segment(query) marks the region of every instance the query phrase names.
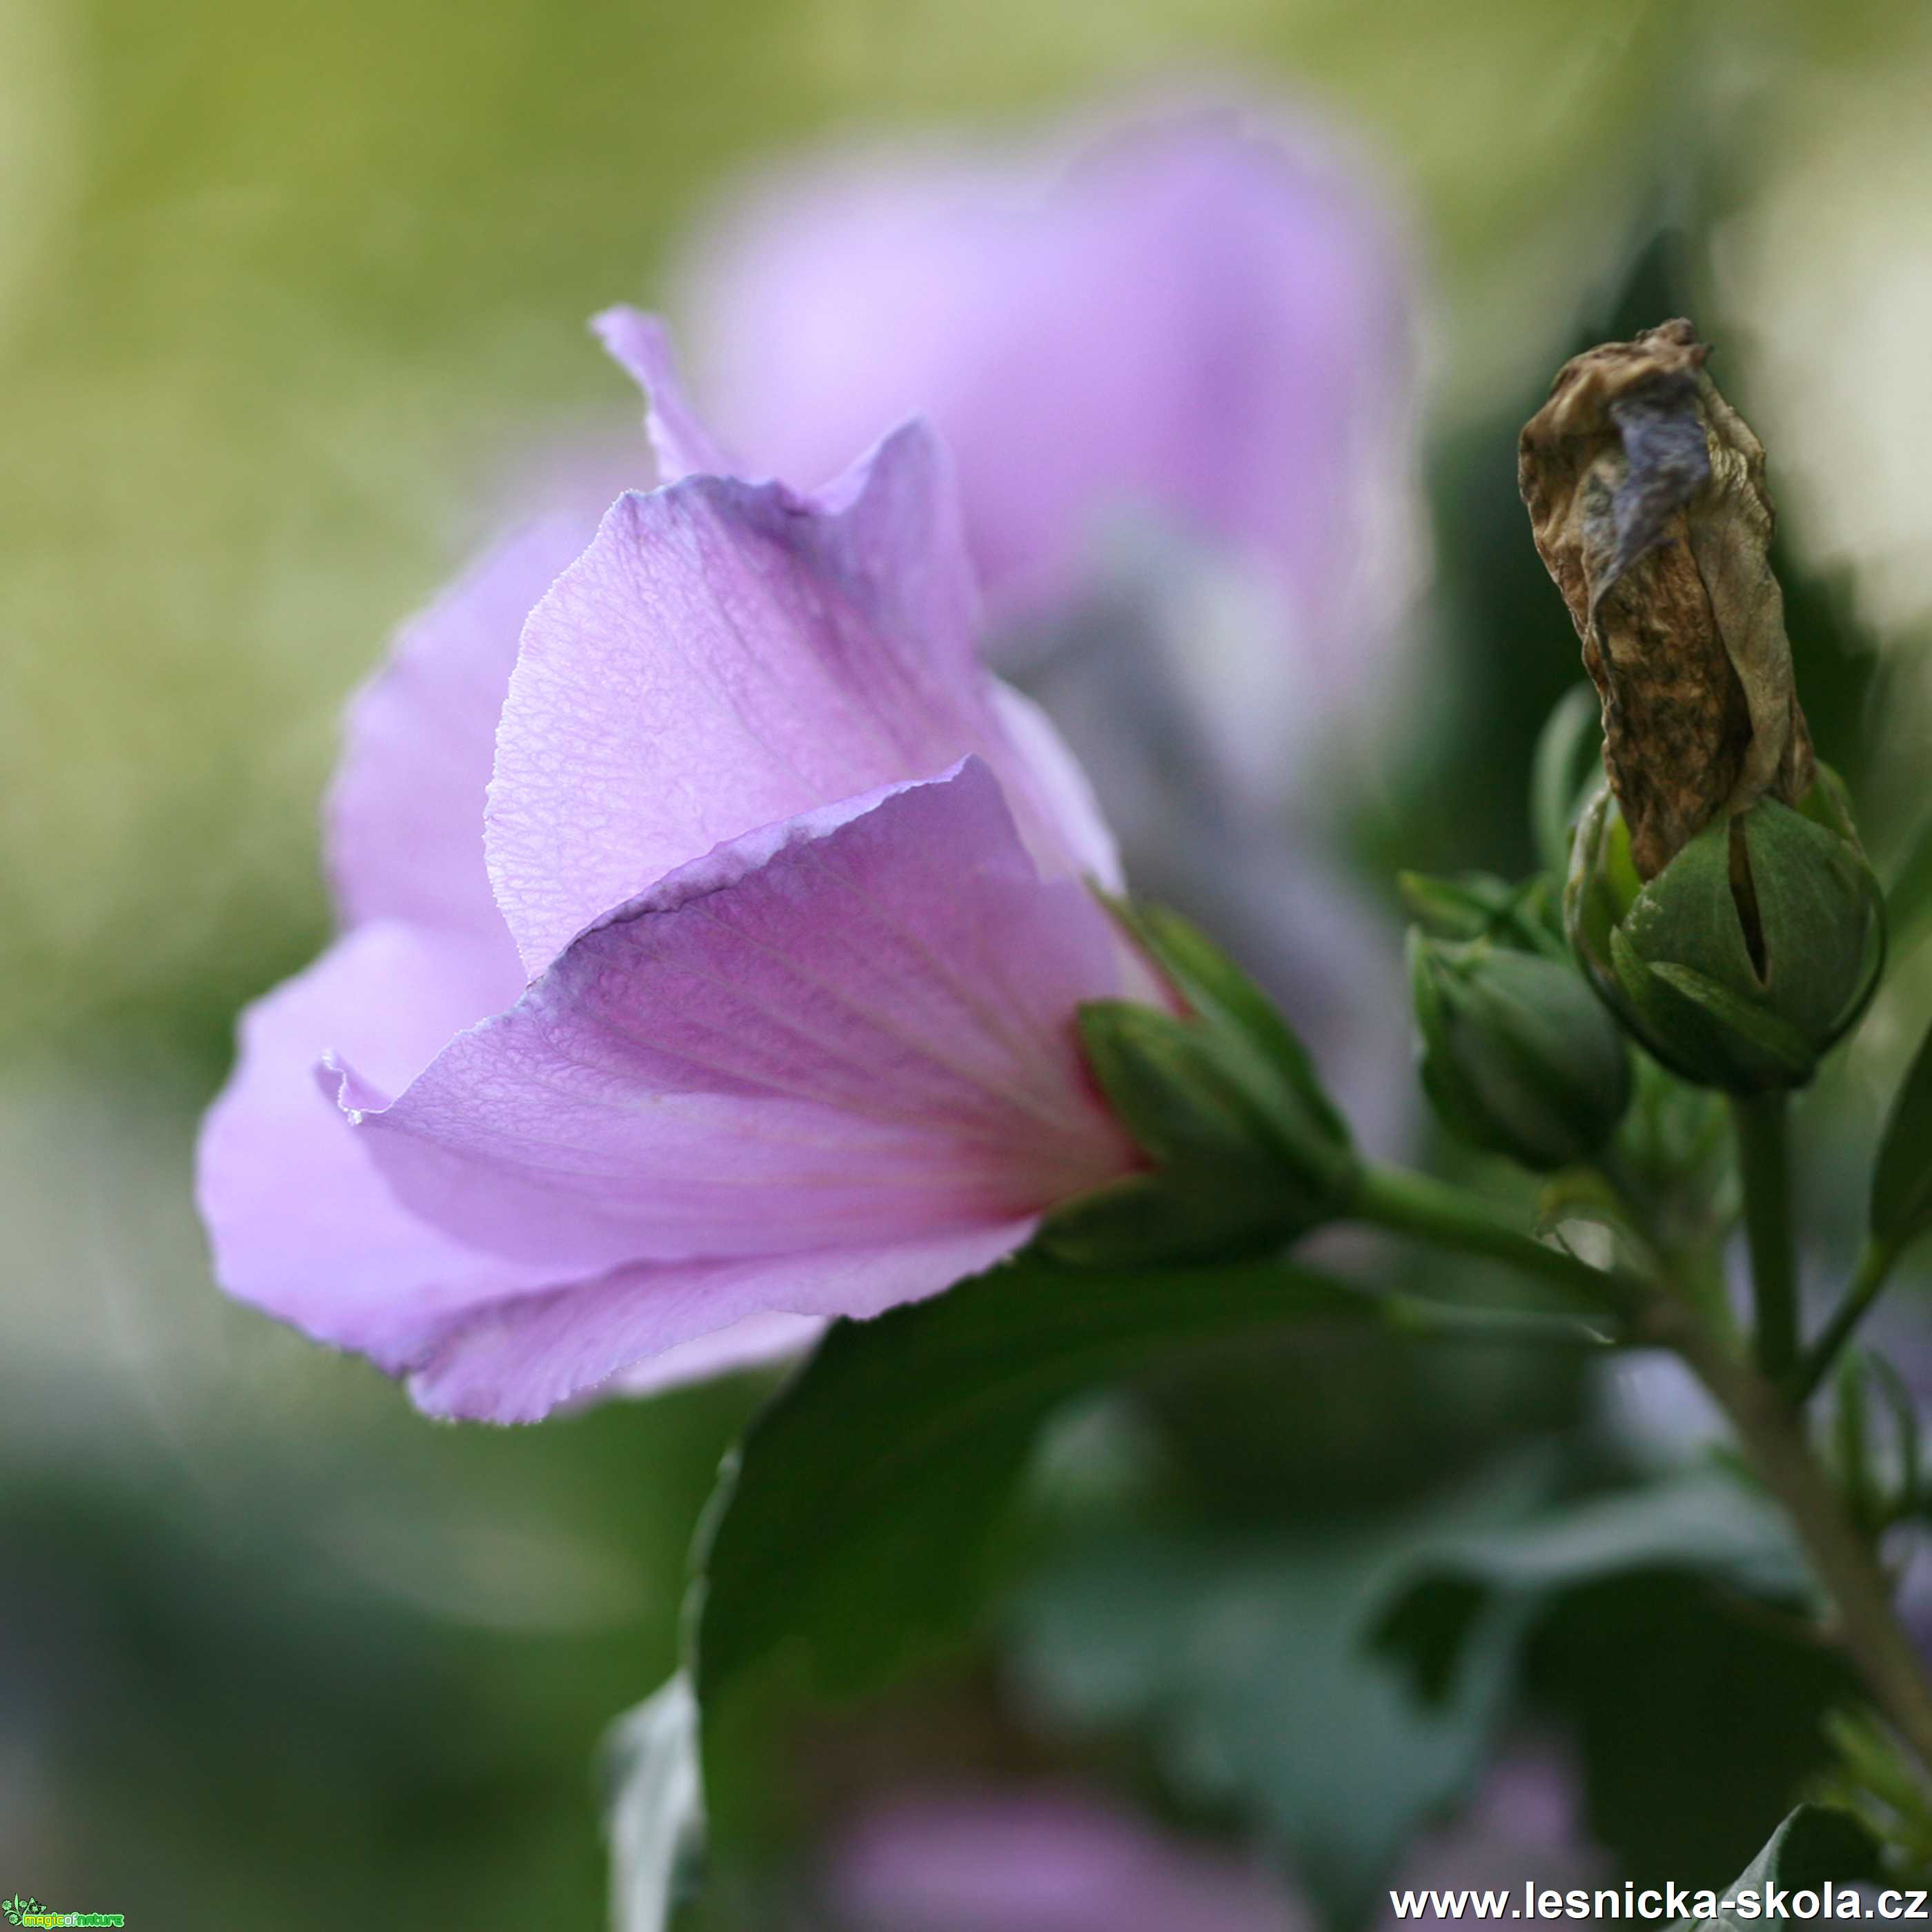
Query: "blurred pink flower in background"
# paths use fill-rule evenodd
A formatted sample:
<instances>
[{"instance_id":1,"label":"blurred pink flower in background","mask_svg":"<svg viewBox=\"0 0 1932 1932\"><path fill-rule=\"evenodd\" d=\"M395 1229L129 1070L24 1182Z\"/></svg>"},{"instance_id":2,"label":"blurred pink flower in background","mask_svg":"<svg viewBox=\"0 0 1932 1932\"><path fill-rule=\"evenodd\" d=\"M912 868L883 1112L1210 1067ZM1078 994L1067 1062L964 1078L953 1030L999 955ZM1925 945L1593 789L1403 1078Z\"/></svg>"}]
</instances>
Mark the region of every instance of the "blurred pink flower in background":
<instances>
[{"instance_id":1,"label":"blurred pink flower in background","mask_svg":"<svg viewBox=\"0 0 1932 1932\"><path fill-rule=\"evenodd\" d=\"M1327 853L1335 776L1366 752L1394 694L1424 555L1406 225L1358 155L1307 116L1268 104L1234 104L1108 120L1003 142L876 149L787 164L743 193L691 247L686 308L694 358L724 440L754 473L814 475L905 412L928 414L956 452L970 542L1014 674L1046 706L1093 779L1137 890L1197 917L1263 980L1307 1037L1368 1144L1392 1150L1403 1138L1412 1086L1390 934Z\"/></svg>"},{"instance_id":2,"label":"blurred pink flower in background","mask_svg":"<svg viewBox=\"0 0 1932 1932\"><path fill-rule=\"evenodd\" d=\"M346 929L322 958L244 1016L241 1062L203 1132L200 1194L223 1286L325 1340L368 1354L436 1413L526 1420L643 1360L699 1373L799 1343L814 1317L868 1313L939 1290L1019 1247L1045 1210L1137 1166L1140 1157L1092 1089L1074 1035L1079 1001L1151 986L1084 880L1118 880L1117 856L1078 771L1028 701L995 685L974 656L978 608L946 454L928 428L910 424L815 497L701 472L617 501L580 557L569 519L526 530L413 627L355 708L331 812L331 868ZM718 460L671 383L653 326L628 313L605 320L613 348L650 379L661 472L711 471Z\"/></svg>"},{"instance_id":3,"label":"blurred pink flower in background","mask_svg":"<svg viewBox=\"0 0 1932 1932\"><path fill-rule=\"evenodd\" d=\"M834 1922L854 1932L1312 1932L1320 1917L1252 1857L1170 1835L1114 1803L1070 1790L978 1789L902 1798L874 1810L833 1851L824 1885ZM1576 1777L1561 1761L1534 1749L1506 1758L1493 1768L1466 1814L1416 1843L1390 1883L1416 1891L1584 1886L1605 1880L1605 1860L1581 1832ZM1375 1922L1439 1926L1460 1922L1429 1910L1400 1922L1386 1906Z\"/></svg>"},{"instance_id":4,"label":"blurred pink flower in background","mask_svg":"<svg viewBox=\"0 0 1932 1932\"><path fill-rule=\"evenodd\" d=\"M1407 275L1386 205L1324 136L1283 116L1245 116L1232 108L1179 114L1060 142L872 153L784 170L700 242L692 273L691 338L722 436L760 472L821 476L880 424L926 412L956 452L972 550L993 610L1008 620L1054 616L1090 584L1105 520L1120 512L1150 512L1177 533L1250 568L1256 585L1278 599L1274 656L1304 670L1306 694L1342 696L1370 677L1408 590L1412 397Z\"/></svg>"},{"instance_id":5,"label":"blurred pink flower in background","mask_svg":"<svg viewBox=\"0 0 1932 1932\"><path fill-rule=\"evenodd\" d=\"M1259 1868L1228 1853L1166 1838L1132 1814L1072 1792L977 1792L905 1798L882 1808L866 1820L837 1852L826 1884L836 1922L859 1932L1302 1932L1308 1922Z\"/></svg>"}]
</instances>

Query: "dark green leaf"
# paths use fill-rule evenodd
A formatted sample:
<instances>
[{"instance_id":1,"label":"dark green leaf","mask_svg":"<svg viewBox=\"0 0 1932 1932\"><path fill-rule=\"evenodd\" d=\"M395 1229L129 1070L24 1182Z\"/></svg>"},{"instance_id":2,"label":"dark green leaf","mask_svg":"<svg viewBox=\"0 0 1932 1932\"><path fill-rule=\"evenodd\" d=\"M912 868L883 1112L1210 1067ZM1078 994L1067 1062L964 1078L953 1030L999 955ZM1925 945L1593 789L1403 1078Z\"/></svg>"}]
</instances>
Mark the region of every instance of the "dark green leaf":
<instances>
[{"instance_id":1,"label":"dark green leaf","mask_svg":"<svg viewBox=\"0 0 1932 1932\"><path fill-rule=\"evenodd\" d=\"M1601 742L1600 700L1592 685L1582 682L1572 687L1553 709L1537 742L1532 769L1530 803L1532 826L1540 858L1546 868L1561 878L1568 872L1571 832L1577 819L1586 784L1602 775L1598 755Z\"/></svg>"},{"instance_id":2,"label":"dark green leaf","mask_svg":"<svg viewBox=\"0 0 1932 1932\"><path fill-rule=\"evenodd\" d=\"M1903 860L1894 872L1886 901L1888 917L1896 940L1903 946L1915 940L1932 914L1932 816L1929 816L1916 833Z\"/></svg>"},{"instance_id":3,"label":"dark green leaf","mask_svg":"<svg viewBox=\"0 0 1932 1932\"><path fill-rule=\"evenodd\" d=\"M1856 1684L1838 1652L1820 1645L1808 1619L1775 1612L1686 1568L1631 1569L1547 1598L1532 1640L1538 1702L1574 1741L1584 1782L1582 1826L1630 1877L1642 1884L1718 1878L1740 1869L1761 1848L1766 1828L1829 1763L1820 1728L1826 1712L1856 1694Z\"/></svg>"},{"instance_id":4,"label":"dark green leaf","mask_svg":"<svg viewBox=\"0 0 1932 1932\"><path fill-rule=\"evenodd\" d=\"M1411 1556L1410 1587L1456 1578L1502 1592L1538 1592L1575 1588L1633 1570L1676 1569L1718 1580L1755 1597L1788 1602L1806 1598L1813 1587L1781 1515L1754 1492L1718 1469L1699 1469L1645 1486L1594 1496L1528 1520L1499 1526L1442 1531L1418 1543Z\"/></svg>"},{"instance_id":5,"label":"dark green leaf","mask_svg":"<svg viewBox=\"0 0 1932 1932\"><path fill-rule=\"evenodd\" d=\"M1870 1207L1871 1228L1874 1238L1894 1248L1904 1246L1932 1226L1932 1030L1929 1030L1895 1095L1880 1144L1874 1177Z\"/></svg>"},{"instance_id":6,"label":"dark green leaf","mask_svg":"<svg viewBox=\"0 0 1932 1932\"><path fill-rule=\"evenodd\" d=\"M988 1582L988 1547L1042 1422L1066 1398L1171 1360L1175 1351L1197 1340L1274 1331L1297 1322L1380 1320L1375 1303L1324 1278L1274 1262L1220 1269L1082 1270L1034 1251L930 1301L898 1309L868 1323L842 1322L753 1426L712 1512L696 1628L697 1681L708 1728L716 1700L754 1665L788 1651L820 1690L851 1692L887 1680L905 1660L970 1616Z\"/></svg>"},{"instance_id":7,"label":"dark green leaf","mask_svg":"<svg viewBox=\"0 0 1932 1932\"><path fill-rule=\"evenodd\" d=\"M1716 1469L1703 1469L1636 1490L1603 1495L1498 1522L1439 1522L1418 1535L1390 1574L1376 1634L1379 1648L1406 1658L1425 1695L1448 1696L1480 1655L1472 1647L1500 1611L1513 1610L1520 1627L1544 1621L1592 1587L1623 1578L1675 1574L1717 1582L1760 1600L1787 1606L1807 1600L1814 1588L1780 1516L1757 1495Z\"/></svg>"},{"instance_id":8,"label":"dark green leaf","mask_svg":"<svg viewBox=\"0 0 1932 1932\"><path fill-rule=\"evenodd\" d=\"M1788 1894L1803 1890L1817 1891L1827 1880L1840 1886L1856 1883L1877 1874L1876 1847L1866 1829L1848 1812L1820 1804L1803 1804L1786 1816L1756 1858L1717 1897L1717 1912L1678 1921L1678 1928L1712 1928L1712 1932L1755 1932L1755 1928L1800 1922L1789 1910ZM1741 1894L1748 1892L1761 1904L1768 1886L1787 1894L1785 1910L1736 1909Z\"/></svg>"},{"instance_id":9,"label":"dark green leaf","mask_svg":"<svg viewBox=\"0 0 1932 1932\"><path fill-rule=\"evenodd\" d=\"M1517 1604L1498 1601L1460 1632L1461 1669L1441 1696L1425 1695L1408 1672L1370 1644L1375 1616L1412 1542L1444 1513L1464 1522L1519 1513L1545 1478L1538 1468L1369 1529L1266 1534L1130 1529L1111 1532L1067 1552L1022 1592L1014 1606L1015 1660L1034 1695L1064 1722L1087 1728L1150 1732L1174 1781L1201 1802L1232 1804L1282 1850L1330 1923L1346 1924L1367 1917L1389 1870L1418 1826L1453 1804L1477 1772L1511 1684L1522 1617Z\"/></svg>"}]
</instances>

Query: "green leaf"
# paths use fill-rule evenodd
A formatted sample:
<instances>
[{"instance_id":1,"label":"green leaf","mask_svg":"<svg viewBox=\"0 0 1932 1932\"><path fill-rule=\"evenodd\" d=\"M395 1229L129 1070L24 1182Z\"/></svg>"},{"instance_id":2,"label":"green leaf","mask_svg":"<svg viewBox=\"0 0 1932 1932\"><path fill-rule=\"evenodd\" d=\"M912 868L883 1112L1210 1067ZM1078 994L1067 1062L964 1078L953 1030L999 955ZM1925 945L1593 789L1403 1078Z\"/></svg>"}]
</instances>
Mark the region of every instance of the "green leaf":
<instances>
[{"instance_id":1,"label":"green leaf","mask_svg":"<svg viewBox=\"0 0 1932 1932\"><path fill-rule=\"evenodd\" d=\"M1817 1891L1827 1880L1840 1886L1854 1884L1877 1875L1877 1850L1870 1834L1850 1812L1809 1803L1796 1808L1781 1823L1760 1854L1717 1898L1715 1912L1677 1921L1678 1928L1713 1928L1713 1932L1753 1932L1763 1926L1815 1922L1796 1919L1789 1910L1789 1894L1802 1890ZM1785 1909L1738 1910L1738 1901L1746 1892L1761 1902L1768 1886L1785 1894Z\"/></svg>"},{"instance_id":2,"label":"green leaf","mask_svg":"<svg viewBox=\"0 0 1932 1932\"><path fill-rule=\"evenodd\" d=\"M1538 854L1545 867L1561 878L1568 869L1571 833L1579 817L1587 784L1601 772L1594 759L1601 741L1600 700L1593 685L1582 682L1572 687L1552 710L1538 739L1533 762L1530 797L1531 822Z\"/></svg>"},{"instance_id":3,"label":"green leaf","mask_svg":"<svg viewBox=\"0 0 1932 1932\"><path fill-rule=\"evenodd\" d=\"M1781 1516L1757 1491L1718 1466L1705 1466L1634 1489L1603 1493L1494 1523L1444 1524L1416 1539L1406 1567L1394 1574L1376 1635L1381 1649L1405 1658L1423 1685L1456 1683L1471 1639L1500 1608L1513 1605L1533 1634L1546 1694L1575 1698L1587 1756L1594 1826L1647 1882L1684 1874L1684 1861L1714 1838L1736 1846L1750 1830L1751 1802L1778 1803L1815 1768L1818 1700L1844 1694L1836 1662L1760 1612L1747 1622L1736 1597L1776 1609L1809 1609L1817 1589ZM1727 1759L1719 1789L1696 1750L1711 1736L1734 1737L1749 1767Z\"/></svg>"},{"instance_id":4,"label":"green leaf","mask_svg":"<svg viewBox=\"0 0 1932 1932\"><path fill-rule=\"evenodd\" d=\"M1390 1574L1374 1634L1378 1649L1405 1659L1424 1691L1442 1696L1481 1660L1478 1644L1498 1615L1512 1618L1514 1628L1548 1633L1564 1610L1588 1601L1594 1586L1678 1576L1714 1582L1760 1602L1787 1606L1808 1601L1816 1592L1781 1516L1758 1495L1718 1469L1705 1468L1640 1489L1615 1492L1493 1522L1441 1523L1418 1535ZM1593 1679L1603 1667L1600 1659L1589 1666Z\"/></svg>"},{"instance_id":5,"label":"green leaf","mask_svg":"<svg viewBox=\"0 0 1932 1932\"><path fill-rule=\"evenodd\" d=\"M714 1503L702 1552L695 1634L697 1685L708 1732L718 1701L758 1666L786 1652L820 1692L851 1693L888 1681L907 1660L969 1619L988 1587L989 1547L1042 1423L1067 1398L1165 1363L1188 1343L1316 1321L1379 1322L1382 1311L1368 1298L1320 1276L1275 1262L1217 1269L1082 1270L1034 1250L934 1300L896 1310L869 1322L841 1322L751 1428Z\"/></svg>"},{"instance_id":6,"label":"green leaf","mask_svg":"<svg viewBox=\"0 0 1932 1932\"><path fill-rule=\"evenodd\" d=\"M616 1720L608 1734L604 1748L604 1829L610 1852L612 1922L616 1932L662 1932L674 1904L690 1894L704 1834L702 1783L698 1756L698 1708L687 1677L680 1672L649 1699Z\"/></svg>"},{"instance_id":7,"label":"green leaf","mask_svg":"<svg viewBox=\"0 0 1932 1932\"><path fill-rule=\"evenodd\" d=\"M1781 1514L1756 1493L1718 1469L1700 1468L1643 1487L1607 1492L1513 1524L1437 1534L1418 1544L1412 1554L1408 1592L1457 1580L1503 1592L1540 1593L1579 1588L1616 1574L1639 1570L1677 1569L1720 1582L1756 1598L1790 1603L1808 1598L1814 1588ZM1402 1614L1402 1598L1393 1606L1392 1625Z\"/></svg>"},{"instance_id":8,"label":"green leaf","mask_svg":"<svg viewBox=\"0 0 1932 1932\"><path fill-rule=\"evenodd\" d=\"M1893 932L1901 946L1913 941L1932 913L1932 815L1928 816L1894 873L1886 898L1887 916Z\"/></svg>"},{"instance_id":9,"label":"green leaf","mask_svg":"<svg viewBox=\"0 0 1932 1932\"><path fill-rule=\"evenodd\" d=\"M1870 1226L1875 1238L1894 1249L1902 1247L1932 1227L1932 1030L1929 1030L1894 1098L1880 1142L1874 1175L1870 1204Z\"/></svg>"},{"instance_id":10,"label":"green leaf","mask_svg":"<svg viewBox=\"0 0 1932 1932\"><path fill-rule=\"evenodd\" d=\"M1095 1732L1130 1729L1150 1736L1168 1775L1184 1793L1209 1806L1232 1805L1285 1854L1328 1923L1348 1926L1369 1917L1389 1871L1420 1825L1448 1808L1472 1783L1512 1684L1522 1617L1514 1604L1498 1604L1469 1631L1456 1681L1441 1695L1425 1694L1408 1671L1367 1642L1378 1610L1413 1540L1437 1520L1508 1517L1547 1480L1542 1466L1521 1470L1370 1528L1268 1532L1112 1529L1064 1551L1016 1598L1012 1621L1014 1662L1030 1694L1064 1723Z\"/></svg>"},{"instance_id":11,"label":"green leaf","mask_svg":"<svg viewBox=\"0 0 1932 1932\"><path fill-rule=\"evenodd\" d=\"M1863 1708L1836 1709L1827 1716L1824 1728L1839 1760L1818 1789L1820 1798L1853 1811L1881 1847L1881 1858L1888 1869L1922 1874L1932 1868L1932 1784L1907 1748L1876 1716Z\"/></svg>"}]
</instances>

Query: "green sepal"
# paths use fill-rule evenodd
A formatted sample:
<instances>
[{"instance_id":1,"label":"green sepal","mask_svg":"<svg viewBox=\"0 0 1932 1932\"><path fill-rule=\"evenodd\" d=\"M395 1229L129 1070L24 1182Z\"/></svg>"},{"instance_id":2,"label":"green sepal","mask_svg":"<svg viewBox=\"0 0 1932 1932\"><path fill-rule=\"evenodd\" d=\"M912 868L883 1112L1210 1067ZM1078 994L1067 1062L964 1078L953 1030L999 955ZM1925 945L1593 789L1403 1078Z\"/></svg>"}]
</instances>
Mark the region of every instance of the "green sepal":
<instances>
[{"instance_id":1,"label":"green sepal","mask_svg":"<svg viewBox=\"0 0 1932 1932\"><path fill-rule=\"evenodd\" d=\"M1802 1034L1828 1045L1834 1042L1863 1010L1876 986L1884 934L1882 890L1853 838L1804 814L1767 799L1743 816L1743 826L1767 960L1766 995Z\"/></svg>"},{"instance_id":2,"label":"green sepal","mask_svg":"<svg viewBox=\"0 0 1932 1932\"><path fill-rule=\"evenodd\" d=\"M1607 790L1594 800L1580 824L1564 901L1566 927L1577 959L1599 996L1660 1062L1689 1081L1742 1094L1803 1084L1868 1005L1882 969L1886 932L1881 892L1853 833L1841 784L1823 769L1800 810L1764 799L1735 818L1720 813L1683 848L1658 876L1640 886L1630 862L1628 832ZM1745 901L1734 882L1733 838L1742 834Z\"/></svg>"},{"instance_id":3,"label":"green sepal","mask_svg":"<svg viewBox=\"0 0 1932 1932\"><path fill-rule=\"evenodd\" d=\"M1043 1224L1037 1241L1044 1251L1072 1265L1099 1268L1250 1260L1276 1251L1326 1216L1284 1195L1271 1171L1257 1167L1203 1166L1127 1176L1053 1210Z\"/></svg>"},{"instance_id":4,"label":"green sepal","mask_svg":"<svg viewBox=\"0 0 1932 1932\"><path fill-rule=\"evenodd\" d=\"M1742 986L1755 982L1756 973L1730 884L1730 820L1720 814L1686 844L1663 872L1642 889L1621 926L1636 953L1648 964L1664 962L1690 968L1721 984Z\"/></svg>"},{"instance_id":5,"label":"green sepal","mask_svg":"<svg viewBox=\"0 0 1932 1932\"><path fill-rule=\"evenodd\" d=\"M1764 1055L1795 1083L1807 1079L1815 1064L1815 1056L1798 1029L1776 1015L1690 968L1660 962L1648 969L1653 978L1696 1005L1719 1024Z\"/></svg>"},{"instance_id":6,"label":"green sepal","mask_svg":"<svg viewBox=\"0 0 1932 1932\"><path fill-rule=\"evenodd\" d=\"M1516 884L1487 874L1473 872L1450 877L1406 872L1397 874L1397 890L1414 920L1434 934L1457 940L1489 940L1562 958L1564 952L1561 909L1552 892L1552 881L1541 874Z\"/></svg>"},{"instance_id":7,"label":"green sepal","mask_svg":"<svg viewBox=\"0 0 1932 1932\"><path fill-rule=\"evenodd\" d=\"M1056 1256L1089 1266L1231 1258L1275 1249L1343 1210L1353 1191L1358 1166L1346 1124L1327 1096L1305 1048L1260 989L1188 922L1168 911L1108 900L1109 908L1170 984L1185 1013L1120 999L1090 1002L1081 1008L1078 1028L1088 1065L1112 1107L1154 1167L1061 1206L1047 1218L1040 1239Z\"/></svg>"},{"instance_id":8,"label":"green sepal","mask_svg":"<svg viewBox=\"0 0 1932 1932\"><path fill-rule=\"evenodd\" d=\"M1078 1010L1079 1034L1088 1064L1115 1113L1144 1152L1161 1166L1184 1166L1229 1156L1268 1144L1276 1132L1259 1078L1240 1067L1225 1039L1210 1028L1129 1000L1109 1000L1084 1003Z\"/></svg>"},{"instance_id":9,"label":"green sepal","mask_svg":"<svg viewBox=\"0 0 1932 1932\"><path fill-rule=\"evenodd\" d=\"M1346 1123L1329 1099L1306 1048L1264 992L1193 923L1168 909L1102 895L1103 902L1122 927L1152 958L1196 1018L1231 1046L1244 1042L1280 1084L1274 1100L1330 1144L1347 1148L1350 1137Z\"/></svg>"}]
</instances>

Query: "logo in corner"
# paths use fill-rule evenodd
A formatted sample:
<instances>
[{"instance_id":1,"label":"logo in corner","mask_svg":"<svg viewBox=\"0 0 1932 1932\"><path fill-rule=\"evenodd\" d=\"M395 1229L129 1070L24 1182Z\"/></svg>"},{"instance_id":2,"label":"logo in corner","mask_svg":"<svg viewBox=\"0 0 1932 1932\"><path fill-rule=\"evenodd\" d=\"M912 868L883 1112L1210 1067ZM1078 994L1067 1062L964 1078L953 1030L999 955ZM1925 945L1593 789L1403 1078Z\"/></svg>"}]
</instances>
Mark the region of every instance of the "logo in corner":
<instances>
[{"instance_id":1,"label":"logo in corner","mask_svg":"<svg viewBox=\"0 0 1932 1932\"><path fill-rule=\"evenodd\" d=\"M36 1928L76 1926L125 1926L124 1916L118 1913L60 1912L43 1905L36 1898L16 1894L0 1903L0 1912L12 1925Z\"/></svg>"}]
</instances>

